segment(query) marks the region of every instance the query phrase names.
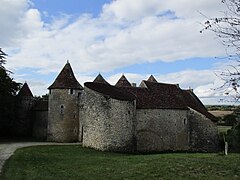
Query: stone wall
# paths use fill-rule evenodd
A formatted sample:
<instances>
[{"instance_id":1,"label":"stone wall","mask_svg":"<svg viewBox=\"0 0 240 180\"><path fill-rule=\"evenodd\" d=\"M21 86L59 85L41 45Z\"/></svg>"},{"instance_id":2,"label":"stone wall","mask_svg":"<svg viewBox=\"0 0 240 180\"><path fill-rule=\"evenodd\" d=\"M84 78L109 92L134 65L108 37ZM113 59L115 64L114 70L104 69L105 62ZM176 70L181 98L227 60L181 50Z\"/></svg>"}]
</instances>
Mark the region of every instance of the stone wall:
<instances>
[{"instance_id":1,"label":"stone wall","mask_svg":"<svg viewBox=\"0 0 240 180\"><path fill-rule=\"evenodd\" d=\"M94 148L99 150L108 151L130 152L135 150L135 139L134 135L135 127L135 115L136 101L124 101L110 98L109 96L105 96L90 89L85 86L84 93L84 105L83 110L85 119L83 121L83 147L89 147Z\"/></svg>"},{"instance_id":2,"label":"stone wall","mask_svg":"<svg viewBox=\"0 0 240 180\"><path fill-rule=\"evenodd\" d=\"M203 115L192 109L189 112L190 135L190 141L191 151L198 152L213 152L218 151L219 145L218 132L217 128L217 124L213 123L210 119L207 118Z\"/></svg>"},{"instance_id":3,"label":"stone wall","mask_svg":"<svg viewBox=\"0 0 240 180\"><path fill-rule=\"evenodd\" d=\"M79 93L82 91L78 90L74 90L72 95L71 93L70 95L70 89L52 89L50 93L49 94L48 127L47 138L48 141L61 142L71 142L78 141L79 119L78 99Z\"/></svg>"},{"instance_id":4,"label":"stone wall","mask_svg":"<svg viewBox=\"0 0 240 180\"><path fill-rule=\"evenodd\" d=\"M41 111L39 110L34 112L35 117L34 121L33 126L32 136L37 139L42 140L46 140L47 136L47 131L48 115L48 111Z\"/></svg>"},{"instance_id":5,"label":"stone wall","mask_svg":"<svg viewBox=\"0 0 240 180\"><path fill-rule=\"evenodd\" d=\"M188 147L189 141L189 133L188 129L189 127L188 118L188 114L187 110L155 109L137 109L137 129L136 133L137 141L137 150L141 152L169 151L188 150L189 146Z\"/></svg>"},{"instance_id":6,"label":"stone wall","mask_svg":"<svg viewBox=\"0 0 240 180\"><path fill-rule=\"evenodd\" d=\"M32 109L34 105L34 101L33 97L17 97L16 100L16 117L14 121L13 133L12 134L17 137L31 137L32 135L32 129L34 117L32 112L31 109Z\"/></svg>"}]
</instances>

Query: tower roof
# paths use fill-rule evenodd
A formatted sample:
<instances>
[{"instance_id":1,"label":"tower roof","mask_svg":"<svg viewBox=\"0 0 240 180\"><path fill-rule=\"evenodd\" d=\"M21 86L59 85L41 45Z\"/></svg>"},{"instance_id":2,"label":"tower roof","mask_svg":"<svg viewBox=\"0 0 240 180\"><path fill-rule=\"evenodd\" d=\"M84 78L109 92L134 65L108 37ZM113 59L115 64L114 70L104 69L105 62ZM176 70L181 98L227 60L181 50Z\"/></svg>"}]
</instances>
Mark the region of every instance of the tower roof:
<instances>
[{"instance_id":1,"label":"tower roof","mask_svg":"<svg viewBox=\"0 0 240 180\"><path fill-rule=\"evenodd\" d=\"M76 79L74 75L73 71L69 62L67 62L57 77L54 82L48 89L71 89L69 88L78 89L83 89L83 88Z\"/></svg>"},{"instance_id":2,"label":"tower roof","mask_svg":"<svg viewBox=\"0 0 240 180\"><path fill-rule=\"evenodd\" d=\"M96 83L110 84L102 77L103 76L99 73L97 77L95 78L93 82Z\"/></svg>"},{"instance_id":3,"label":"tower roof","mask_svg":"<svg viewBox=\"0 0 240 180\"><path fill-rule=\"evenodd\" d=\"M18 96L21 97L33 97L33 95L27 83L25 82L19 92L18 91Z\"/></svg>"},{"instance_id":4,"label":"tower roof","mask_svg":"<svg viewBox=\"0 0 240 180\"><path fill-rule=\"evenodd\" d=\"M156 82L157 84L157 81L153 75L151 75L148 79L147 81L150 82Z\"/></svg>"},{"instance_id":5,"label":"tower roof","mask_svg":"<svg viewBox=\"0 0 240 180\"><path fill-rule=\"evenodd\" d=\"M121 76L121 77L115 85L117 87L131 87L131 84L130 83L124 75Z\"/></svg>"}]
</instances>

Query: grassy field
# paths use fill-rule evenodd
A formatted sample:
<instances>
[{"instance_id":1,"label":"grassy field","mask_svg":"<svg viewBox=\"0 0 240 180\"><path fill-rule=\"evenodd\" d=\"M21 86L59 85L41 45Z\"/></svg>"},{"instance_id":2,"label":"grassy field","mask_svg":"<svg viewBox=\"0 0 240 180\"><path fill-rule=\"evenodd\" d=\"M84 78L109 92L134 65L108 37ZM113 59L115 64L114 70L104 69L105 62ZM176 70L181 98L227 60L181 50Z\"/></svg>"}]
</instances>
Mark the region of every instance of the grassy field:
<instances>
[{"instance_id":1,"label":"grassy field","mask_svg":"<svg viewBox=\"0 0 240 180\"><path fill-rule=\"evenodd\" d=\"M224 111L217 110L213 111L209 111L209 113L210 113L217 117L222 117L222 118L227 115L232 114L233 114L233 111Z\"/></svg>"},{"instance_id":2,"label":"grassy field","mask_svg":"<svg viewBox=\"0 0 240 180\"><path fill-rule=\"evenodd\" d=\"M229 130L233 127L229 126L218 126L218 132L221 133L225 133L226 134L228 130Z\"/></svg>"},{"instance_id":3,"label":"grassy field","mask_svg":"<svg viewBox=\"0 0 240 180\"><path fill-rule=\"evenodd\" d=\"M30 147L17 150L15 154L7 161L3 169L3 173L0 178L1 180L10 179L69 179L149 179L240 179L240 154L231 154L228 156L222 156L221 154L199 153L173 153L163 154L141 155L134 155L104 152L100 152L89 149L82 148L79 146L39 146L35 147Z\"/></svg>"}]
</instances>

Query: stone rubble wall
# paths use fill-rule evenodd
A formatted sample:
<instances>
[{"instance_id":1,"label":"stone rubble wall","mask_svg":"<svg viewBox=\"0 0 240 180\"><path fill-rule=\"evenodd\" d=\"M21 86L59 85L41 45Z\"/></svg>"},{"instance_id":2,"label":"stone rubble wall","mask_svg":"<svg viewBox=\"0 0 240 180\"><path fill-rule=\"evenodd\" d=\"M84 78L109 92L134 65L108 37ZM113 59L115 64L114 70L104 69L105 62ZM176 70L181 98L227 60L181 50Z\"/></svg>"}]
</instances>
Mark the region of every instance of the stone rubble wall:
<instances>
[{"instance_id":1,"label":"stone rubble wall","mask_svg":"<svg viewBox=\"0 0 240 180\"><path fill-rule=\"evenodd\" d=\"M215 152L219 150L219 139L217 127L217 124L213 123L210 119L207 118L203 115L192 109L191 108L189 112L190 126L190 141L191 151L196 152Z\"/></svg>"},{"instance_id":2,"label":"stone rubble wall","mask_svg":"<svg viewBox=\"0 0 240 180\"><path fill-rule=\"evenodd\" d=\"M49 93L48 125L47 140L49 141L60 142L73 142L78 141L79 119L79 117L78 112L79 114L78 105L78 93L82 92L79 90L74 90L74 94L69 94L69 89L52 89L50 95Z\"/></svg>"},{"instance_id":3,"label":"stone rubble wall","mask_svg":"<svg viewBox=\"0 0 240 180\"><path fill-rule=\"evenodd\" d=\"M131 152L135 150L135 139L134 135L135 129L135 117L136 101L124 101L113 99L109 97L94 91L86 87L85 86L84 95L84 105L83 110L85 115L83 116L85 117L82 124L83 128L83 147L89 147L104 151L112 151L127 152Z\"/></svg>"},{"instance_id":4,"label":"stone rubble wall","mask_svg":"<svg viewBox=\"0 0 240 180\"><path fill-rule=\"evenodd\" d=\"M28 137L32 135L33 118L34 120L33 114L31 110L34 105L34 101L33 97L20 97L16 99L16 117L13 124L13 130L12 134L17 137Z\"/></svg>"},{"instance_id":5,"label":"stone rubble wall","mask_svg":"<svg viewBox=\"0 0 240 180\"><path fill-rule=\"evenodd\" d=\"M183 151L189 149L189 131L188 114L187 110L155 109L137 109L137 126L136 130L137 144L137 151L144 152L170 151Z\"/></svg>"},{"instance_id":6,"label":"stone rubble wall","mask_svg":"<svg viewBox=\"0 0 240 180\"><path fill-rule=\"evenodd\" d=\"M34 114L35 116L33 126L32 136L37 139L42 140L46 140L47 138L47 132L48 116L48 111L35 111Z\"/></svg>"}]
</instances>

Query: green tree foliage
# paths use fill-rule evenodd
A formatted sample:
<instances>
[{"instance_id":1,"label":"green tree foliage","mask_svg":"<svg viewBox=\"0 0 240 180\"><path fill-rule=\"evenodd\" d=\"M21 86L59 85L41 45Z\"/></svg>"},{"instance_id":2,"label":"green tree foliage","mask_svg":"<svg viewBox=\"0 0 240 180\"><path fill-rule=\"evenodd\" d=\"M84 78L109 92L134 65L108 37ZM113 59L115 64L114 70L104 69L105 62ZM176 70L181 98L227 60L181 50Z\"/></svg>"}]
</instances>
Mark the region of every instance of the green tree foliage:
<instances>
[{"instance_id":1,"label":"green tree foliage","mask_svg":"<svg viewBox=\"0 0 240 180\"><path fill-rule=\"evenodd\" d=\"M4 65L6 62L6 57L7 55L3 52L1 48L0 49L0 136L5 136L10 135L10 132L11 124L14 119L14 106L15 106L14 102L14 98L16 94L16 93L19 89L21 84L14 81L13 78L10 77L11 72L5 69Z\"/></svg>"},{"instance_id":2,"label":"green tree foliage","mask_svg":"<svg viewBox=\"0 0 240 180\"><path fill-rule=\"evenodd\" d=\"M231 151L236 152L240 152L240 123L236 124L236 125L232 127L232 129L228 131L227 136L227 140L229 143L230 152Z\"/></svg>"},{"instance_id":3,"label":"green tree foliage","mask_svg":"<svg viewBox=\"0 0 240 180\"><path fill-rule=\"evenodd\" d=\"M233 114L227 114L229 115L225 115L223 119L224 122L225 120L225 125L229 126L233 126L236 125L237 121L237 115Z\"/></svg>"}]
</instances>

